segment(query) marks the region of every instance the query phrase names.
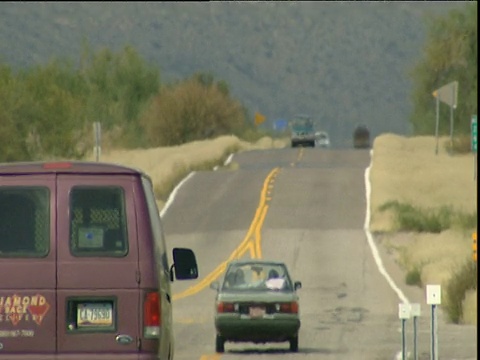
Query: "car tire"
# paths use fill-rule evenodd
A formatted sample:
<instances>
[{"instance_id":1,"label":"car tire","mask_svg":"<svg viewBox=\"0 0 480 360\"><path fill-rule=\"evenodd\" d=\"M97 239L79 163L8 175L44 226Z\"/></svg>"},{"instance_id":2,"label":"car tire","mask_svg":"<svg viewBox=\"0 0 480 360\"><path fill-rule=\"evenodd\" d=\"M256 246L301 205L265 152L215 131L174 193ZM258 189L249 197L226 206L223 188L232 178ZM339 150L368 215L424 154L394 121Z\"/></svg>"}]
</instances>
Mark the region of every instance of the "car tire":
<instances>
[{"instance_id":1,"label":"car tire","mask_svg":"<svg viewBox=\"0 0 480 360\"><path fill-rule=\"evenodd\" d=\"M298 336L294 337L289 339L290 347L290 351L293 352L298 352Z\"/></svg>"},{"instance_id":2,"label":"car tire","mask_svg":"<svg viewBox=\"0 0 480 360\"><path fill-rule=\"evenodd\" d=\"M225 340L222 336L218 335L216 335L216 339L215 348L217 353L224 353L225 349Z\"/></svg>"}]
</instances>

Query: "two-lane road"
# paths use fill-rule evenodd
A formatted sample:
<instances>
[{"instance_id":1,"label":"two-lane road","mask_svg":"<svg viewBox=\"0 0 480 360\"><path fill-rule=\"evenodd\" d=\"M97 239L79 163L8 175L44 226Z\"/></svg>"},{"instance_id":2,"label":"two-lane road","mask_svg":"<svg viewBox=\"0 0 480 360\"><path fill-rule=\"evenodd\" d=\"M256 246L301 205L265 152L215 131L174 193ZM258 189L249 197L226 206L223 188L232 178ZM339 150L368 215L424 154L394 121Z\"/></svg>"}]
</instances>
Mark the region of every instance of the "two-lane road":
<instances>
[{"instance_id":1,"label":"two-lane road","mask_svg":"<svg viewBox=\"0 0 480 360\"><path fill-rule=\"evenodd\" d=\"M398 315L399 293L393 290L392 285L379 270L378 255L374 255L364 228L367 213L366 170L370 164L369 150L344 150L299 148L244 152L234 156L233 160L239 164L239 170L221 170L194 173L181 187L164 216L165 233L170 247L183 246L192 248L196 252L201 276L196 282L173 282L174 302L174 323L176 339L175 360L241 359L262 359L272 356L282 359L306 359L371 360L394 359L401 349L401 325ZM226 353L217 355L214 350L215 329L213 325L214 293L208 286L211 281L222 278L224 263L233 257L257 257L285 261L295 279L302 281L303 286L299 293L302 326L299 337L299 353L288 353L288 343L258 345L247 343L226 343ZM420 322L423 342L418 345L418 359L429 359L428 320ZM440 347L445 359L466 359L469 355L459 356L458 350ZM407 289L406 293L417 303L423 295L420 289Z\"/></svg>"}]
</instances>

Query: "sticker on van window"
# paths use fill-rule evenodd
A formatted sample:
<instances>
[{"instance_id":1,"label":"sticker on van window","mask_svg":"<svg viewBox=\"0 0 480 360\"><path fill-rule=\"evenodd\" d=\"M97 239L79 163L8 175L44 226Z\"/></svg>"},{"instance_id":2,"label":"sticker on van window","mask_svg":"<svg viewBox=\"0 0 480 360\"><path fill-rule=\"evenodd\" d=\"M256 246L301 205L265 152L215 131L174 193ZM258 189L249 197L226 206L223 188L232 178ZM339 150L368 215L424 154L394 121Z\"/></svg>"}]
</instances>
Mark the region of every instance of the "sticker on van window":
<instances>
[{"instance_id":1,"label":"sticker on van window","mask_svg":"<svg viewBox=\"0 0 480 360\"><path fill-rule=\"evenodd\" d=\"M78 230L78 247L81 249L94 249L103 248L104 238L104 229L100 227L80 227Z\"/></svg>"},{"instance_id":2,"label":"sticker on van window","mask_svg":"<svg viewBox=\"0 0 480 360\"><path fill-rule=\"evenodd\" d=\"M23 296L16 294L9 296L0 296L0 322L9 322L15 326L22 321L27 322L34 322L40 326L50 307L45 297L41 294L37 294L30 296Z\"/></svg>"}]
</instances>

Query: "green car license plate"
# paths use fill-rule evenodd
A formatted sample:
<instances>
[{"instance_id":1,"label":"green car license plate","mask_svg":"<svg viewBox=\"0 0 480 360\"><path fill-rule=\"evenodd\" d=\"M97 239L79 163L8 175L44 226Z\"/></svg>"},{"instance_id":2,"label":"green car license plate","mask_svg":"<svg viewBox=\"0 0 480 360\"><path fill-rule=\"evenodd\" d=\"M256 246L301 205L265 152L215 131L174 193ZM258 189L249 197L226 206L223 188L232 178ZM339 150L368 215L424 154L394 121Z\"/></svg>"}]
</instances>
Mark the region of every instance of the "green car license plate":
<instances>
[{"instance_id":1,"label":"green car license plate","mask_svg":"<svg viewBox=\"0 0 480 360\"><path fill-rule=\"evenodd\" d=\"M77 306L77 325L79 328L92 327L101 327L112 326L113 322L113 313L112 304L108 302L103 303L79 303Z\"/></svg>"},{"instance_id":2,"label":"green car license plate","mask_svg":"<svg viewBox=\"0 0 480 360\"><path fill-rule=\"evenodd\" d=\"M266 312L265 307L261 307L253 306L249 308L249 314L251 318L259 318L264 316Z\"/></svg>"}]
</instances>

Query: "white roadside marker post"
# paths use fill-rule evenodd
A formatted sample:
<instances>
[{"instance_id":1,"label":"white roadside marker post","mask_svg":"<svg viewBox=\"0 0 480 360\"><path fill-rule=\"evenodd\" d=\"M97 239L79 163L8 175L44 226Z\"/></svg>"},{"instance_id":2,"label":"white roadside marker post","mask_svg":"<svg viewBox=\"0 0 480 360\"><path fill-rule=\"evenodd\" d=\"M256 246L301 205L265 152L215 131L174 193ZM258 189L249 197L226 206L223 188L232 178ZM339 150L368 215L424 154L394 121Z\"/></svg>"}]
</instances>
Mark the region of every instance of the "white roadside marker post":
<instances>
[{"instance_id":1,"label":"white roadside marker post","mask_svg":"<svg viewBox=\"0 0 480 360\"><path fill-rule=\"evenodd\" d=\"M426 285L426 300L427 304L431 305L431 353L430 360L438 360L438 342L437 335L436 308L437 305L441 304L441 285Z\"/></svg>"},{"instance_id":2,"label":"white roadside marker post","mask_svg":"<svg viewBox=\"0 0 480 360\"><path fill-rule=\"evenodd\" d=\"M420 305L419 303L412 303L411 306L411 315L413 318L413 335L414 339L413 340L413 344L414 360L418 360L417 340L417 324L418 316L419 318L421 312Z\"/></svg>"},{"instance_id":3,"label":"white roadside marker post","mask_svg":"<svg viewBox=\"0 0 480 360\"><path fill-rule=\"evenodd\" d=\"M406 320L410 318L410 304L406 303L400 303L399 306L399 319L401 320L402 328L402 360L406 360L406 344L405 337L406 339L405 332L405 326Z\"/></svg>"}]
</instances>

